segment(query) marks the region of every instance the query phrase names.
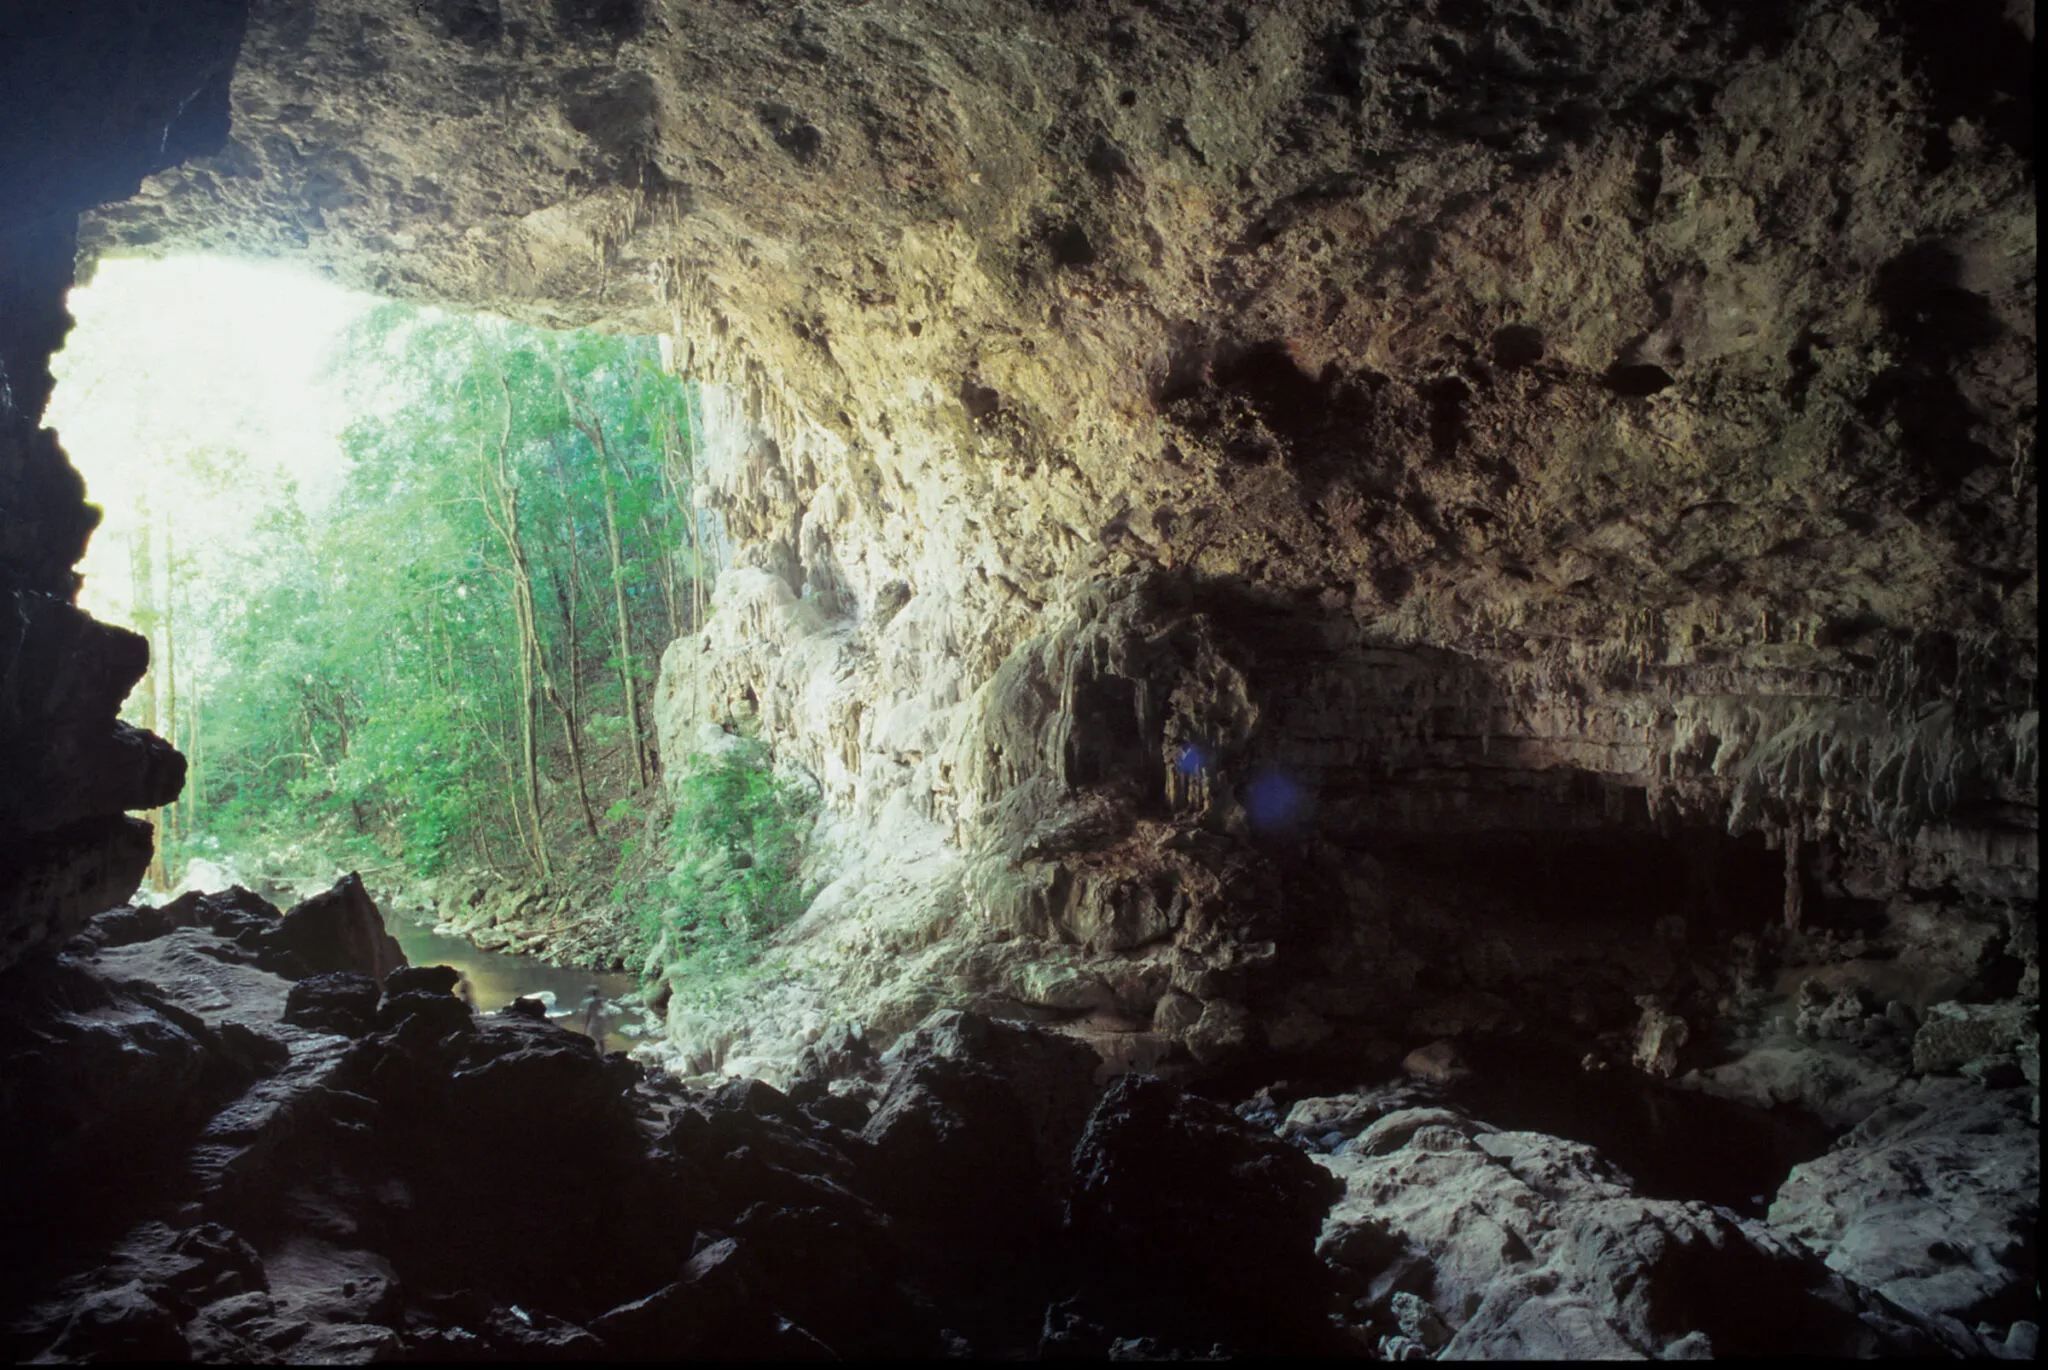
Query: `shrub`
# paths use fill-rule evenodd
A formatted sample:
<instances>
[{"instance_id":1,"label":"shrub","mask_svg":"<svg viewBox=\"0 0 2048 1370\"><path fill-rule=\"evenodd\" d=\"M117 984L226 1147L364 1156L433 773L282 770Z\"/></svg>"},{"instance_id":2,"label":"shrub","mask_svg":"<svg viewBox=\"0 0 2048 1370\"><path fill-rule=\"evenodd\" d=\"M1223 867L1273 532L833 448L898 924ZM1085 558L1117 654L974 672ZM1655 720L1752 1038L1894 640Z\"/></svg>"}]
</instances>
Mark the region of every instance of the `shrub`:
<instances>
[{"instance_id":1,"label":"shrub","mask_svg":"<svg viewBox=\"0 0 2048 1370\"><path fill-rule=\"evenodd\" d=\"M665 881L654 886L654 903L640 914L645 948L642 981L668 980L686 999L722 999L736 979L754 970L771 935L801 914L818 891L803 884L801 865L817 799L806 787L774 778L763 749L750 746L699 759L676 785L669 839L674 865Z\"/></svg>"}]
</instances>

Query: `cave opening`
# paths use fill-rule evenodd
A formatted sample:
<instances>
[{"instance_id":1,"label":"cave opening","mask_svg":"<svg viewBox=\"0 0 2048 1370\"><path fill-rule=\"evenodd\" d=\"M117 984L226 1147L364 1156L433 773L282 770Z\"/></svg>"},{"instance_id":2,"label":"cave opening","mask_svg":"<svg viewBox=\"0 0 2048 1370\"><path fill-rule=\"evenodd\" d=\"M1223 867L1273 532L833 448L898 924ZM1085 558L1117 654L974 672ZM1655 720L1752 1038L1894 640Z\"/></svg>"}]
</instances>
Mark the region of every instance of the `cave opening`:
<instances>
[{"instance_id":1,"label":"cave opening","mask_svg":"<svg viewBox=\"0 0 2048 1370\"><path fill-rule=\"evenodd\" d=\"M489 1359L1947 1356L2033 1358L2038 1348L2038 747L2031 18L2009 0L1819 0L1759 24L1730 4L1121 6L1113 0L878 0L806 7L597 0L80 0L0 10L0 1233L0 1352L20 1361ZM348 323L347 412L295 463L265 460L242 432L174 444L165 423L126 435L143 474L93 474L114 559L73 603L89 509L67 456L128 383L44 412L76 267L191 249L310 261L369 290L608 338L366 302ZM256 340L200 409L318 409L274 379L295 347ZM550 986L450 966L479 945L573 961ZM160 371L207 350L135 324L111 346ZM151 317L251 334L222 287Z\"/></svg>"},{"instance_id":2,"label":"cave opening","mask_svg":"<svg viewBox=\"0 0 2048 1370\"><path fill-rule=\"evenodd\" d=\"M188 759L184 792L148 817L159 834L141 902L242 885L285 907L351 869L365 874L391 930L413 958L457 965L465 995L491 1008L530 994L553 1016L624 1050L657 1024L639 989L655 941L665 965L690 964L710 978L747 958L759 931L684 914L673 882L723 797L664 788L652 712L657 663L667 644L696 632L708 610L720 547L716 523L692 503L699 463L694 393L670 374L654 338L545 330L378 300L272 264L213 257L107 260L69 299L77 323L53 367L58 381L49 413L104 514L80 566L82 605L148 640L151 666L126 701L126 721L170 739ZM771 789L740 815L777 813L784 792ZM523 910L518 940L493 928ZM770 896L786 898L795 877L781 870ZM737 772L750 780L763 762L750 752ZM461 938L448 919L481 914Z\"/></svg>"}]
</instances>

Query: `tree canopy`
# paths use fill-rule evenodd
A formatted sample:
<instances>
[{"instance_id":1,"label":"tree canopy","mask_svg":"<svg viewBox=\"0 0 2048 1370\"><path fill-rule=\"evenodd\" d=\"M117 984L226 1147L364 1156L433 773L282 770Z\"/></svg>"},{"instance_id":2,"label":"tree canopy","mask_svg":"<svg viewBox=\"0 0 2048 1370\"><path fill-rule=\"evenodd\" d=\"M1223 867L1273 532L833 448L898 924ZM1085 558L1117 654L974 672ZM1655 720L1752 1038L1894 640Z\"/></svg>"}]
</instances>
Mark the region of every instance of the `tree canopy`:
<instances>
[{"instance_id":1,"label":"tree canopy","mask_svg":"<svg viewBox=\"0 0 2048 1370\"><path fill-rule=\"evenodd\" d=\"M548 875L566 851L573 862L619 846L603 829L618 796L650 785L655 761L646 700L661 647L694 627L708 570L693 555L690 393L661 367L652 339L543 331L386 305L361 318L342 357L367 412L344 435L349 469L337 495L314 517L281 490L239 534L235 551L200 584L181 581L174 562L151 580L187 641L180 712L167 725L194 758L185 823L172 822L174 841L245 850L319 833L327 851L356 847L421 875L460 861L505 874ZM233 452L208 457L222 482L237 480Z\"/></svg>"}]
</instances>

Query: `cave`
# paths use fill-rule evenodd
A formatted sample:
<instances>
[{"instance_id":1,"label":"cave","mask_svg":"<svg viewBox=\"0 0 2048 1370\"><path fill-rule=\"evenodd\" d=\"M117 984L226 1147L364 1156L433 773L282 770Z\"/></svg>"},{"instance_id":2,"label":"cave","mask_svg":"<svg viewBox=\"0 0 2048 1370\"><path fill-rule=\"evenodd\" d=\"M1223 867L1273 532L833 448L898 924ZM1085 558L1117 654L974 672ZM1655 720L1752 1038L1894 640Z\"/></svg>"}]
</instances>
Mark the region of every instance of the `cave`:
<instances>
[{"instance_id":1,"label":"cave","mask_svg":"<svg viewBox=\"0 0 2048 1370\"><path fill-rule=\"evenodd\" d=\"M0 1342L18 1362L973 1357L1485 1359L1811 1355L2034 1359L2039 1311L2037 415L2031 8L2004 0L1437 4L1135 0L86 0L0 11L0 1220ZM631 1052L565 1029L537 999L469 1003L453 966L407 964L374 872L324 871L320 889L140 892L192 759L121 712L152 646L80 609L78 566L102 515L46 417L72 289L104 262L196 254L284 263L385 301L507 320L533 337L633 337L692 406L691 538L717 544L703 608L650 634L643 767L668 804L732 814L739 752L770 758L793 808L761 831L705 823L719 868L742 873L809 843L749 973L694 1001L666 978ZM492 906L499 935L538 945L584 915L536 884Z\"/></svg>"}]
</instances>

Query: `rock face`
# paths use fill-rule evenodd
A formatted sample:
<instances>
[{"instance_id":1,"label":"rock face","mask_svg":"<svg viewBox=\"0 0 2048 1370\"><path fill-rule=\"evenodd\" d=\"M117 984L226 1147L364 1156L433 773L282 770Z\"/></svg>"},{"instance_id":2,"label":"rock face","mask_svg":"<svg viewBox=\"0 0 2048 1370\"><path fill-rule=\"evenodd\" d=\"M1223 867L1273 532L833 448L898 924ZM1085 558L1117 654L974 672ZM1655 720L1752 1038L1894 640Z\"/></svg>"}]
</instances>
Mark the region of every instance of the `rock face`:
<instances>
[{"instance_id":1,"label":"rock face","mask_svg":"<svg viewBox=\"0 0 2048 1370\"><path fill-rule=\"evenodd\" d=\"M1691 834L1701 863L1737 864L1710 834L1762 832L1789 873L1755 921L1827 927L1910 887L1979 909L2036 899L2033 193L2026 65L2024 21L1982 4L1964 21L1916 3L1812 2L1764 19L1714 5L1536 15L1511 4L1425 18L1309 0L1235 10L958 0L767 12L744 6L427 7L354 0L255 8L231 85L228 140L89 218L85 251L203 247L303 257L369 288L553 321L669 330L679 365L711 386L698 493L721 514L729 560L711 627L669 653L661 714L672 757L705 722L752 716L836 808L835 883L800 937L812 992L683 1035L768 1066L806 1014L914 1024L923 981L1083 1018L1107 1057L1227 1063L1248 1049L1331 1040L1330 1014L1274 993L1192 992L1156 1024L1170 974L1254 977L1268 943L1283 964L1370 910L1270 850L1313 834L1355 882L1363 850L1511 866L1559 835ZM1117 964L1074 971L1056 944Z\"/></svg>"},{"instance_id":2,"label":"rock face","mask_svg":"<svg viewBox=\"0 0 2048 1370\"><path fill-rule=\"evenodd\" d=\"M931 2L778 13L739 6L453 9L362 1L258 7L233 84L230 141L91 219L87 248L201 246L305 257L367 287L538 318L672 331L681 366L714 385L701 482L732 550L711 628L669 654L661 714L672 757L704 722L748 716L821 783L848 833L807 940L824 1011L901 1029L920 1017L916 978L1047 1006L1043 955L975 955L977 940L1028 937L1121 958L1172 948L1220 974L1360 914L1358 896L1311 888L1259 846L1313 832L1355 873L1360 848L1600 832L1625 843L1670 830L1752 832L1790 849L1766 921L1824 925L1911 885L1979 906L2036 897L2033 206L2023 64L1962 78L1963 56L2032 42L1990 5L1959 26L1919 5L1809 3L1766 21L1714 6L1537 16L1512 6L1426 19L1307 1L1245 9ZM1322 1038L1327 1014L1211 993L1165 1041L1216 1062L1249 1044ZM811 1004L742 1013L729 1051L771 1053ZM1087 1012L1145 1023L1162 999L1107 990ZM1141 1059L1161 1047L1099 1027L1105 1053ZM1311 903L1329 916L1253 917Z\"/></svg>"},{"instance_id":3,"label":"rock face","mask_svg":"<svg viewBox=\"0 0 2048 1370\"><path fill-rule=\"evenodd\" d=\"M1967 1332L1948 1345L1914 1319L1828 1271L1814 1254L1764 1225L1700 1203L1641 1198L1626 1175L1589 1147L1534 1133L1503 1131L1443 1108L1410 1108L1381 1115L1323 1163L1347 1188L1324 1228L1318 1247L1351 1284L1363 1328L1388 1358L1408 1358L1411 1347L1441 1359L1711 1358L1717 1356L1926 1354L1980 1350Z\"/></svg>"},{"instance_id":4,"label":"rock face","mask_svg":"<svg viewBox=\"0 0 2048 1370\"><path fill-rule=\"evenodd\" d=\"M72 280L78 212L134 192L145 175L223 145L228 121L228 84L247 9L246 0L206 0L197 6L148 0L92 0L58 8L15 8L0 25L0 403L0 848L0 970L34 948L59 945L89 917L132 894L150 858L147 826L120 818L124 810L154 808L176 797L184 780L184 759L161 740L117 722L118 705L147 666L147 644L133 634L97 623L71 603L78 583L72 569L99 517L51 431L39 427L52 384L47 362L71 324L62 299Z\"/></svg>"},{"instance_id":5,"label":"rock face","mask_svg":"<svg viewBox=\"0 0 2048 1370\"><path fill-rule=\"evenodd\" d=\"M2019 1090L1987 1092L1973 1082L1929 1079L1921 1088L1875 1112L1844 1136L1828 1155L1795 1167L1770 1206L1770 1222L1825 1254L1830 1266L1917 1312L1951 1316L1973 1326L1984 1319L2002 1324L2027 1313L2037 1269L2040 1156L2038 1125L2029 1126Z\"/></svg>"},{"instance_id":6,"label":"rock face","mask_svg":"<svg viewBox=\"0 0 2048 1370\"><path fill-rule=\"evenodd\" d=\"M1446 1115L1362 1121L1325 1155L1348 1188L1324 1243L1356 1336L1389 1353L1993 1350L1959 1319L2013 1320L2002 1349L2026 1345L2038 1087L2038 641L2032 17L2019 7L1881 0L1534 7L909 0L813 6L260 0L173 7L123 0L0 20L0 951L0 1000L30 1061L110 1057L128 1095L77 1095L48 1063L5 1078L55 1101L82 1158L132 1131L125 1098L165 1102L165 1155L212 1228L108 1200L101 1237L21 1333L21 1354L384 1355L1038 1351L1192 1355L1168 1291L1062 1265L1081 1229L1130 1256L1117 1213L1210 1220L1277 1254L1314 1204L1307 1172L1162 1085L1127 1083L1091 1122L1078 1167L1112 1197L1057 1206L1072 1091L1018 1092L1019 1075L1061 1058L1221 1087L1259 1072L1392 1069L1456 1088L1497 1076L1519 1042L1857 1130L1778 1189L1783 1229L1694 1200L1646 1197L1580 1145ZM793 973L670 1026L676 1063L769 1077L710 1100L645 1086L524 1017L479 1020L429 986L259 993L267 1018L230 1020L79 970L77 956L144 956L231 1004L220 977L320 970L240 899L107 919L69 959L41 957L131 886L147 844L123 813L176 793L179 759L113 719L142 662L133 641L77 614L70 571L94 518L40 415L75 245L94 253L203 247L299 258L368 289L539 320L664 331L706 395L695 489L721 525L714 617L665 656L657 715L672 764L718 723L755 727L823 790L818 901L781 947ZM1184 1212L1118 1159L1128 1137L1271 1184L1271 1227L1222 1198ZM959 1146L1007 1183L984 1246L919 1168ZM478 1206L516 1189L587 1259L571 1286L505 1215ZM923 1023L945 1005L1041 1022L1068 1040L1011 1051L1002 1032ZM1304 1349L1221 1297L1200 1329L1236 1349ZM408 1225L456 1233L443 1251L386 1240Z\"/></svg>"}]
</instances>

